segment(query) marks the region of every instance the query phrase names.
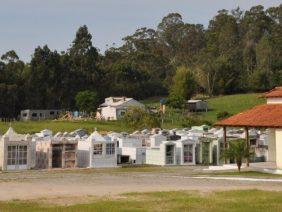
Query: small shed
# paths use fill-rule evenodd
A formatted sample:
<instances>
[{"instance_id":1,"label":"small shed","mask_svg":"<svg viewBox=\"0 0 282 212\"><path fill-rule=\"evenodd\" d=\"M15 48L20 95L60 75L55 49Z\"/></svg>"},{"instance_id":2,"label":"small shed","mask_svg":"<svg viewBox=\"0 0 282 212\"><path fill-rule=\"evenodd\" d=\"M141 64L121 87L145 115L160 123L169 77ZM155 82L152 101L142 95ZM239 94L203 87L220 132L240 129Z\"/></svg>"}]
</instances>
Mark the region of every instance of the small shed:
<instances>
[{"instance_id":1,"label":"small shed","mask_svg":"<svg viewBox=\"0 0 282 212\"><path fill-rule=\"evenodd\" d=\"M199 112L203 111L207 112L208 110L208 103L206 101L202 100L188 100L187 103L187 108L189 112Z\"/></svg>"},{"instance_id":2,"label":"small shed","mask_svg":"<svg viewBox=\"0 0 282 212\"><path fill-rule=\"evenodd\" d=\"M28 169L32 168L32 156L31 158L32 152L32 137L28 134L26 135L22 134L18 134L10 127L6 133L4 134L0 140L0 165L3 171L4 170L19 170Z\"/></svg>"},{"instance_id":3,"label":"small shed","mask_svg":"<svg viewBox=\"0 0 282 212\"><path fill-rule=\"evenodd\" d=\"M168 165L176 165L176 146L175 142L171 141L164 141L158 146L160 147L155 147L147 148L146 153L146 164L159 165L163 166Z\"/></svg>"},{"instance_id":4,"label":"small shed","mask_svg":"<svg viewBox=\"0 0 282 212\"><path fill-rule=\"evenodd\" d=\"M176 145L176 154L177 164L182 165L195 165L196 163L196 156L195 152L196 144L194 140L188 139L180 139L182 140L175 141Z\"/></svg>"},{"instance_id":5,"label":"small shed","mask_svg":"<svg viewBox=\"0 0 282 212\"><path fill-rule=\"evenodd\" d=\"M80 139L78 143L78 166L81 167L99 168L108 167L116 167L117 165L117 152L116 141L112 140L111 138L107 136L103 136L96 131L95 131L86 139Z\"/></svg>"},{"instance_id":6,"label":"small shed","mask_svg":"<svg viewBox=\"0 0 282 212\"><path fill-rule=\"evenodd\" d=\"M38 169L63 168L73 168L77 167L77 147L78 141L76 138L62 137L53 137L48 137L38 138L34 141L36 141L36 166L34 166Z\"/></svg>"},{"instance_id":7,"label":"small shed","mask_svg":"<svg viewBox=\"0 0 282 212\"><path fill-rule=\"evenodd\" d=\"M146 150L144 138L142 136L134 135L129 135L127 136L122 136L117 138L118 144L119 153L118 158L118 163L124 163L141 164L145 164L146 160Z\"/></svg>"}]
</instances>

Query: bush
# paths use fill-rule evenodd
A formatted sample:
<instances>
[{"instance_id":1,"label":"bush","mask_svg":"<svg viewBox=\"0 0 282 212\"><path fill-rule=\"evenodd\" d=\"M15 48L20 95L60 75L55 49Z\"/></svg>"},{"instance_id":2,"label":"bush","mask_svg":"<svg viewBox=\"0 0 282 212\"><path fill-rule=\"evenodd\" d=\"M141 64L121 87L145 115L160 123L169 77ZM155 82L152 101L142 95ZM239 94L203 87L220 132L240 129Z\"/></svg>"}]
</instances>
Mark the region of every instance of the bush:
<instances>
[{"instance_id":1,"label":"bush","mask_svg":"<svg viewBox=\"0 0 282 212\"><path fill-rule=\"evenodd\" d=\"M128 108L123 118L125 124L132 128L136 129L151 128L160 127L160 119L158 115L151 113L150 113L143 109L138 107L132 107Z\"/></svg>"},{"instance_id":2,"label":"bush","mask_svg":"<svg viewBox=\"0 0 282 212\"><path fill-rule=\"evenodd\" d=\"M202 124L202 120L196 115L190 115L192 116L187 116L184 120L181 125L183 125L181 126L185 128L188 127L197 126Z\"/></svg>"},{"instance_id":3,"label":"bush","mask_svg":"<svg viewBox=\"0 0 282 212\"><path fill-rule=\"evenodd\" d=\"M170 95L167 102L168 106L169 106L173 108L181 109L183 108L185 103L185 99L183 97L179 96L172 95L171 97Z\"/></svg>"}]
</instances>

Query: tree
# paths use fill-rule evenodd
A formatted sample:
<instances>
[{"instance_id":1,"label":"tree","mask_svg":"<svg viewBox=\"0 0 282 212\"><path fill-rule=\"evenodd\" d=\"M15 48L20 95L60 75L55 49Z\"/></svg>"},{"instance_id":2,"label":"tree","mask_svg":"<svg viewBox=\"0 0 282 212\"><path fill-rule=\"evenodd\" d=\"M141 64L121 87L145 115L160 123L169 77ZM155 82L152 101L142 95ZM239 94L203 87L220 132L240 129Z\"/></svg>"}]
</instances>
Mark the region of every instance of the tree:
<instances>
[{"instance_id":1,"label":"tree","mask_svg":"<svg viewBox=\"0 0 282 212\"><path fill-rule=\"evenodd\" d=\"M249 157L250 157L250 152L246 144L245 140L241 139L237 139L229 142L229 146L225 151L223 154L223 157L231 159L235 159L238 169L239 173L240 172L243 160Z\"/></svg>"},{"instance_id":2,"label":"tree","mask_svg":"<svg viewBox=\"0 0 282 212\"><path fill-rule=\"evenodd\" d=\"M167 103L170 107L174 108L181 109L185 106L185 100L182 96L171 94L168 99Z\"/></svg>"},{"instance_id":3,"label":"tree","mask_svg":"<svg viewBox=\"0 0 282 212\"><path fill-rule=\"evenodd\" d=\"M102 89L100 85L100 81L102 77L101 75L102 73L97 64L99 58L98 51L92 44L92 35L88 31L86 24L77 30L75 38L73 41L71 46L67 53L65 60L66 68L69 69L67 86L69 95L75 96L78 91L85 90L93 90L98 91Z\"/></svg>"},{"instance_id":4,"label":"tree","mask_svg":"<svg viewBox=\"0 0 282 212\"><path fill-rule=\"evenodd\" d=\"M26 106L29 108L48 109L59 108L63 105L62 100L64 102L63 95L70 95L67 93L63 94L62 90L64 86L64 71L61 65L60 60L60 55L55 51L51 51L46 44L45 46L36 48L29 66L28 75L25 81L26 95L28 97Z\"/></svg>"},{"instance_id":5,"label":"tree","mask_svg":"<svg viewBox=\"0 0 282 212\"><path fill-rule=\"evenodd\" d=\"M92 91L86 90L84 91L78 92L75 97L76 104L77 108L81 111L84 111L88 113L89 114L94 111L96 111L99 101L98 96L97 98L97 93Z\"/></svg>"},{"instance_id":6,"label":"tree","mask_svg":"<svg viewBox=\"0 0 282 212\"><path fill-rule=\"evenodd\" d=\"M191 69L190 69L186 67L182 66L177 68L176 73L173 78L173 83L170 89L169 95L172 96L177 96L181 97L186 100L191 98L195 93L197 89L197 84L195 76Z\"/></svg>"},{"instance_id":7,"label":"tree","mask_svg":"<svg viewBox=\"0 0 282 212\"><path fill-rule=\"evenodd\" d=\"M6 52L5 54L1 56L1 58L3 61L10 62L15 62L19 60L19 58L15 51L13 50Z\"/></svg>"}]
</instances>

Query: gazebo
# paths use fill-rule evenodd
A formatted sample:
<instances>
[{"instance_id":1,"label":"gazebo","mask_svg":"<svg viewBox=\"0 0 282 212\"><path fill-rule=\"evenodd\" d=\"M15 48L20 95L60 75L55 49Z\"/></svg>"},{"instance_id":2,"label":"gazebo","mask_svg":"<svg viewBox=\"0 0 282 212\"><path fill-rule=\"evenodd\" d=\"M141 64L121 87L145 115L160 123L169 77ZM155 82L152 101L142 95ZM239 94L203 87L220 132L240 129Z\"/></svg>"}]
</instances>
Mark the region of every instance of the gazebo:
<instances>
[{"instance_id":1,"label":"gazebo","mask_svg":"<svg viewBox=\"0 0 282 212\"><path fill-rule=\"evenodd\" d=\"M277 87L272 90L264 94L264 96L267 100L266 104L256 106L253 108L240 113L230 117L217 122L214 126L223 127L223 134L224 148L227 148L226 129L228 127L239 127L245 129L246 141L246 145L250 146L249 145L249 129L252 128L269 129L268 142L268 161L276 162L277 169L282 169L282 87ZM248 166L249 161L247 161Z\"/></svg>"}]
</instances>

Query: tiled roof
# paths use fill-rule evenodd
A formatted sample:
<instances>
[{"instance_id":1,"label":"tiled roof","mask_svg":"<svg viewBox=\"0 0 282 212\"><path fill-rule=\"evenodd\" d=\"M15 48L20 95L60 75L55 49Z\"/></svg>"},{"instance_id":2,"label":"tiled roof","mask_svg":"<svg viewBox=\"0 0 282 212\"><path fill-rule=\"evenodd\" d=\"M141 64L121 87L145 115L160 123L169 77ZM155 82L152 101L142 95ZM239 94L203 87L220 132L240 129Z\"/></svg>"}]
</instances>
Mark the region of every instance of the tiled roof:
<instances>
[{"instance_id":1,"label":"tiled roof","mask_svg":"<svg viewBox=\"0 0 282 212\"><path fill-rule=\"evenodd\" d=\"M268 92L266 92L264 96L267 98L275 98L282 97L282 87L275 87L275 88L271 90Z\"/></svg>"},{"instance_id":2,"label":"tiled roof","mask_svg":"<svg viewBox=\"0 0 282 212\"><path fill-rule=\"evenodd\" d=\"M263 104L265 105L260 105L248 110L235 115L223 120L219 121L214 125L216 126L224 126L245 127L256 127L277 128L281 128L282 126L282 104Z\"/></svg>"}]
</instances>

